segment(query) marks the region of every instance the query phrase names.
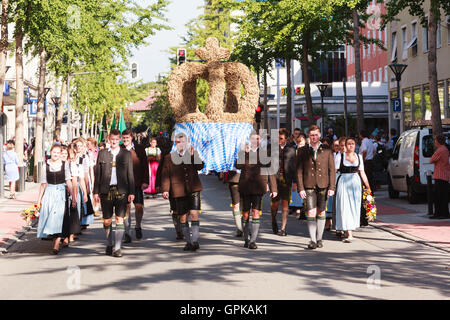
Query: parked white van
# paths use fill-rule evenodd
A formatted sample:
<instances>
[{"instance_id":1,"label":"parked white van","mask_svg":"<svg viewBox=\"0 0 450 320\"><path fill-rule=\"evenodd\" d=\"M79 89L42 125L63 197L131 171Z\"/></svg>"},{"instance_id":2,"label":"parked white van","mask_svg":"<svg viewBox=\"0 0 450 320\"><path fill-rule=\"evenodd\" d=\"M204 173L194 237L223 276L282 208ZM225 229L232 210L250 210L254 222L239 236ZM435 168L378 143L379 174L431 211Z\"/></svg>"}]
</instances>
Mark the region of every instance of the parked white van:
<instances>
[{"instance_id":1,"label":"parked white van","mask_svg":"<svg viewBox=\"0 0 450 320\"><path fill-rule=\"evenodd\" d=\"M406 192L409 203L413 204L418 202L420 194L426 193L427 179L427 170L434 171L434 164L430 164L430 159L434 152L434 140L431 128L418 128L404 131L397 141L388 164L388 189L390 198L398 198L400 192ZM450 150L450 128L444 127L443 132L446 137L446 145Z\"/></svg>"}]
</instances>

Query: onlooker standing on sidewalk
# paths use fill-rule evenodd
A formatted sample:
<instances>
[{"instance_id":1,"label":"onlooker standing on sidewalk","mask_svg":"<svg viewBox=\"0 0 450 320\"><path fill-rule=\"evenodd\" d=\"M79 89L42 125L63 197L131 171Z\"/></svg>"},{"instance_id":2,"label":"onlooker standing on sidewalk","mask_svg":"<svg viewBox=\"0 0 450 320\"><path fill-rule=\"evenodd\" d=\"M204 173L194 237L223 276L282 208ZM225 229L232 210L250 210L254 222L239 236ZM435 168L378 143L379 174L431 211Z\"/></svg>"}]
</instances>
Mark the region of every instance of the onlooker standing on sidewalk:
<instances>
[{"instance_id":1,"label":"onlooker standing on sidewalk","mask_svg":"<svg viewBox=\"0 0 450 320\"><path fill-rule=\"evenodd\" d=\"M19 181L18 163L18 159L17 155L14 150L15 145L13 140L8 140L6 146L6 150L1 157L3 157L4 171L6 176L6 180L9 182L10 194L10 199L16 199L15 192L15 184L18 179Z\"/></svg>"},{"instance_id":2,"label":"onlooker standing on sidewalk","mask_svg":"<svg viewBox=\"0 0 450 320\"><path fill-rule=\"evenodd\" d=\"M61 153L61 145L53 145L50 151L51 158L44 165L42 172L42 179L39 193L38 204L42 204L40 212L37 234L37 238L46 238L50 235L53 239L53 254L58 254L59 250L61 236L63 231L63 223L65 211L66 199L66 182L69 192L72 190L70 170L68 162L61 161L60 157Z\"/></svg>"},{"instance_id":3,"label":"onlooker standing on sidewalk","mask_svg":"<svg viewBox=\"0 0 450 320\"><path fill-rule=\"evenodd\" d=\"M448 191L450 176L449 151L445 144L446 138L443 134L440 134L435 137L436 152L431 156L430 163L434 163L434 169L433 178L435 181L435 211L434 215L429 218L432 219L444 219L449 218L448 199Z\"/></svg>"}]
</instances>

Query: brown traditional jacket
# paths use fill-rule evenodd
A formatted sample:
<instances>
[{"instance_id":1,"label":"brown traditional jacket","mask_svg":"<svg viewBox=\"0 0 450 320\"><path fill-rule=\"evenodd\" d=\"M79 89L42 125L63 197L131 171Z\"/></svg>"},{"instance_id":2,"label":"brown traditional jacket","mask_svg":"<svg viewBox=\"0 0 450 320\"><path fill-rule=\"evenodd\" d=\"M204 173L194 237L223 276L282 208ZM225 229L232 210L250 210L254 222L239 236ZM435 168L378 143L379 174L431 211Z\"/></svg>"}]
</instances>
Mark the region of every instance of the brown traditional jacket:
<instances>
[{"instance_id":1,"label":"brown traditional jacket","mask_svg":"<svg viewBox=\"0 0 450 320\"><path fill-rule=\"evenodd\" d=\"M330 190L335 190L335 183L336 175L333 155L331 150L328 146L321 144L317 151L317 158L314 160L314 150L308 145L298 149L297 160L297 171L298 191L302 191L306 189L312 189L316 187L323 188L327 188Z\"/></svg>"},{"instance_id":2,"label":"brown traditional jacket","mask_svg":"<svg viewBox=\"0 0 450 320\"><path fill-rule=\"evenodd\" d=\"M266 165L261 163L259 154L259 152L257 156L257 160L255 164L250 164L249 158L250 160L249 152L240 151L239 159L245 155L245 163L238 163L241 161L238 160L235 165L236 168L241 170L239 181L239 191L241 195L264 195L267 191L267 185L269 182L269 187L271 192L277 192L276 175L271 175L261 174L261 168L270 167L270 163Z\"/></svg>"},{"instance_id":3,"label":"brown traditional jacket","mask_svg":"<svg viewBox=\"0 0 450 320\"><path fill-rule=\"evenodd\" d=\"M149 168L145 151L144 147L138 144L134 143L134 149L130 150L132 158L133 163L134 181L136 186L140 187L144 183L149 184ZM122 144L122 148L126 149L126 147Z\"/></svg>"},{"instance_id":4,"label":"brown traditional jacket","mask_svg":"<svg viewBox=\"0 0 450 320\"><path fill-rule=\"evenodd\" d=\"M189 152L191 151L187 150L182 158L176 151L165 156L163 164L161 186L162 192L172 192L174 198L183 197L191 193L203 190L202 189L202 185L197 172L202 169L204 165L196 151L192 157ZM173 160L173 159L175 159L175 164Z\"/></svg>"}]
</instances>

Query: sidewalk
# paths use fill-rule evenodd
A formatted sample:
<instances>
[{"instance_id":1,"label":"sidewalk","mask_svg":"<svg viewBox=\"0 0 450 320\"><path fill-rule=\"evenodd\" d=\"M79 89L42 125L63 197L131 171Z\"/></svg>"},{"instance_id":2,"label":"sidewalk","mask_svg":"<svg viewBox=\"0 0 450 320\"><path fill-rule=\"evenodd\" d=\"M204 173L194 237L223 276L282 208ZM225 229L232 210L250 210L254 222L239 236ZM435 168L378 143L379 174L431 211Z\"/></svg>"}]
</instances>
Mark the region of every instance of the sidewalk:
<instances>
[{"instance_id":1,"label":"sidewalk","mask_svg":"<svg viewBox=\"0 0 450 320\"><path fill-rule=\"evenodd\" d=\"M30 228L22 218L20 215L21 211L36 203L39 195L39 184L31 182L26 182L25 191L20 193L16 191L16 200L6 198L0 199L0 254L5 251L22 236L24 232ZM5 190L5 197L9 196L9 191Z\"/></svg>"},{"instance_id":2,"label":"sidewalk","mask_svg":"<svg viewBox=\"0 0 450 320\"><path fill-rule=\"evenodd\" d=\"M427 214L428 210L427 203L423 202L416 204L411 204L407 201L405 193L400 193L399 199L390 199L387 190L387 186L383 186L375 195L378 211L376 221L371 223L372 226L379 228L405 238L428 245L450 252L450 219L436 220L431 220Z\"/></svg>"}]
</instances>

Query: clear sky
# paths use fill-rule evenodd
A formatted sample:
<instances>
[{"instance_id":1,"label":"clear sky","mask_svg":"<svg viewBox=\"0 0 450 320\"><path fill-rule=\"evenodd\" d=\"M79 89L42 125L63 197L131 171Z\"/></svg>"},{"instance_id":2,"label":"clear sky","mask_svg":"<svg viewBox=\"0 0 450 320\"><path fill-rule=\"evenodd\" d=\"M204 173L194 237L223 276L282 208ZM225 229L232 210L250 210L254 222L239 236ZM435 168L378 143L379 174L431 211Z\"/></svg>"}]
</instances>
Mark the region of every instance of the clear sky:
<instances>
[{"instance_id":1,"label":"clear sky","mask_svg":"<svg viewBox=\"0 0 450 320\"><path fill-rule=\"evenodd\" d=\"M167 24L171 26L174 30L167 30L159 31L153 36L148 39L149 45L138 49L133 50L134 57L130 59L130 62L137 62L139 67L137 79L145 82L154 81L157 79L159 73L168 73L170 66L167 50L168 51L170 47L180 45L182 40L182 36L186 36L186 23L190 20L200 15L202 10L198 8L204 4L204 0L171 0L166 15L169 20ZM143 4L149 0L141 0L137 2Z\"/></svg>"}]
</instances>

